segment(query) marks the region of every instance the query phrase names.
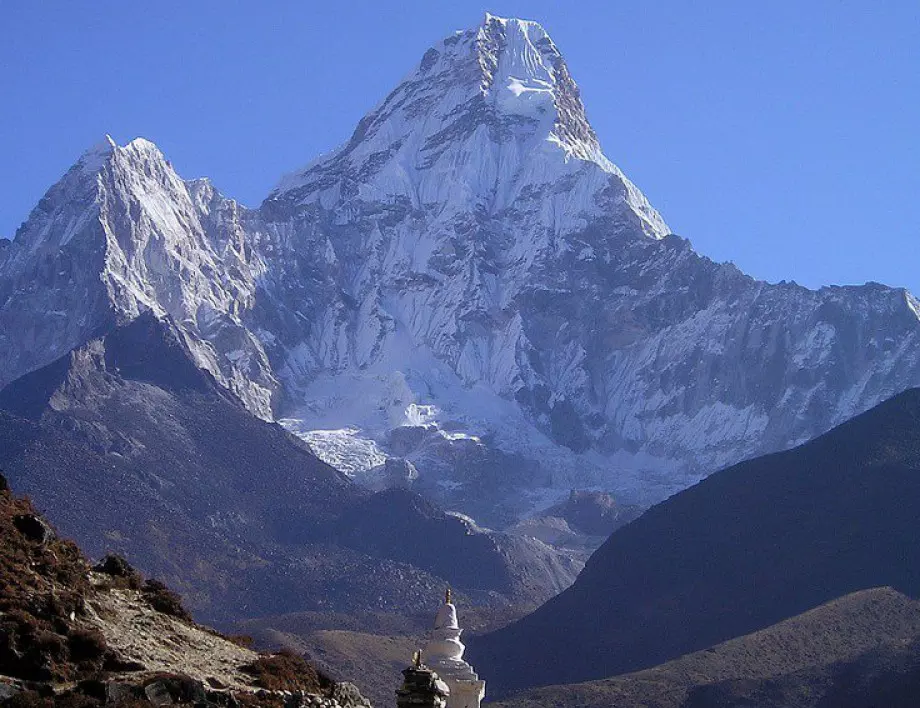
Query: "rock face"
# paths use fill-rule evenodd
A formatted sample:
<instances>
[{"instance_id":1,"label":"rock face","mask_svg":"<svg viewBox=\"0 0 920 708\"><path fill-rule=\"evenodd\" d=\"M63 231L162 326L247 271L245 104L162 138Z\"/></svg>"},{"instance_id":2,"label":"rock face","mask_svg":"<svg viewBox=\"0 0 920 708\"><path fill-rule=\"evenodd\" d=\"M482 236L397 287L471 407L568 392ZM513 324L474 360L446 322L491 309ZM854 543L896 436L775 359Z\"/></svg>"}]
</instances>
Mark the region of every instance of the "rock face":
<instances>
[{"instance_id":1,"label":"rock face","mask_svg":"<svg viewBox=\"0 0 920 708\"><path fill-rule=\"evenodd\" d=\"M419 65L358 126L349 142L282 181L258 209L245 209L202 180L183 182L152 143L138 139L121 148L108 141L87 153L41 201L11 243L0 250L0 385L54 360L110 327L148 309L173 318L197 362L261 418L282 420L326 459L359 478L397 455L419 470L414 485L448 505L499 525L564 497L572 487L601 487L632 503L648 504L680 489L719 466L803 441L920 381L919 304L907 291L876 285L809 290L792 284L769 285L696 254L685 240L673 235L636 187L605 157L585 114L579 91L558 48L538 24L488 16L480 26L451 35L426 51Z\"/></svg>"},{"instance_id":2,"label":"rock face","mask_svg":"<svg viewBox=\"0 0 920 708\"><path fill-rule=\"evenodd\" d=\"M467 655L476 666L489 668L490 695L501 696L520 688L605 678L653 665L771 625L864 588L889 586L913 598L920 594L920 552L915 541L920 504L920 389L911 389L796 449L752 459L721 471L651 509L630 524L616 531L591 557L573 586L518 622L469 643ZM564 637L566 642L545 641L549 637Z\"/></svg>"},{"instance_id":3,"label":"rock face","mask_svg":"<svg viewBox=\"0 0 920 708\"><path fill-rule=\"evenodd\" d=\"M98 557L113 550L182 591L199 615L220 620L297 611L411 611L449 583L483 603L539 602L569 586L582 564L532 539L513 538L476 527L470 520L448 514L407 489L372 494L317 458L302 441L275 424L256 419L208 373L198 368L177 327L148 313L72 351L59 361L24 376L0 392L0 464L14 484L55 518L60 529ZM15 521L36 542L47 542L50 533L36 518L24 517ZM444 548L452 554L453 565L444 561Z\"/></svg>"},{"instance_id":4,"label":"rock face","mask_svg":"<svg viewBox=\"0 0 920 708\"><path fill-rule=\"evenodd\" d=\"M396 691L396 703L399 708L446 708L449 691L446 685L435 672L423 665L417 665L406 669L402 672L404 676L403 685Z\"/></svg>"}]
</instances>

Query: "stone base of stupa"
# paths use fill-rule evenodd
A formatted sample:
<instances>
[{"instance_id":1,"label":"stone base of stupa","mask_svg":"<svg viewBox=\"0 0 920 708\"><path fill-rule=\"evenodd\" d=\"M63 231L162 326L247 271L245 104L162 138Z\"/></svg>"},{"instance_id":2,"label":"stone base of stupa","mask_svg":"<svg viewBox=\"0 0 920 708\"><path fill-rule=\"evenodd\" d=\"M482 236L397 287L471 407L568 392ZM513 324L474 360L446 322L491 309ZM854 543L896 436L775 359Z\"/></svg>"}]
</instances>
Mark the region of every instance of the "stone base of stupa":
<instances>
[{"instance_id":1,"label":"stone base of stupa","mask_svg":"<svg viewBox=\"0 0 920 708\"><path fill-rule=\"evenodd\" d=\"M466 680L454 679L445 681L451 690L447 699L447 708L480 708L480 704L485 695L485 682L477 679L473 680Z\"/></svg>"}]
</instances>

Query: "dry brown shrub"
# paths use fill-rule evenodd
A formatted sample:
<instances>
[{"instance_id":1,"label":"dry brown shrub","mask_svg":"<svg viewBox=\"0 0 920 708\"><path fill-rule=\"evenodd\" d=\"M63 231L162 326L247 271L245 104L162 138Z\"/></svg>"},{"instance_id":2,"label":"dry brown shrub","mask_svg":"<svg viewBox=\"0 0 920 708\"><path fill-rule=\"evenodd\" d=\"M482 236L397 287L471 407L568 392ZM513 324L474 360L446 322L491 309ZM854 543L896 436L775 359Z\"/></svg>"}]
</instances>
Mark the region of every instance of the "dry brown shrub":
<instances>
[{"instance_id":1,"label":"dry brown shrub","mask_svg":"<svg viewBox=\"0 0 920 708\"><path fill-rule=\"evenodd\" d=\"M169 615L188 622L192 622L192 616L183 605L180 596L171 590L162 582L149 578L144 584L142 590L144 597L156 611Z\"/></svg>"},{"instance_id":2,"label":"dry brown shrub","mask_svg":"<svg viewBox=\"0 0 920 708\"><path fill-rule=\"evenodd\" d=\"M333 682L309 663L301 656L287 648L275 654L263 655L250 664L241 667L242 671L254 677L257 686L270 690L306 691L312 693L326 694L333 687Z\"/></svg>"}]
</instances>

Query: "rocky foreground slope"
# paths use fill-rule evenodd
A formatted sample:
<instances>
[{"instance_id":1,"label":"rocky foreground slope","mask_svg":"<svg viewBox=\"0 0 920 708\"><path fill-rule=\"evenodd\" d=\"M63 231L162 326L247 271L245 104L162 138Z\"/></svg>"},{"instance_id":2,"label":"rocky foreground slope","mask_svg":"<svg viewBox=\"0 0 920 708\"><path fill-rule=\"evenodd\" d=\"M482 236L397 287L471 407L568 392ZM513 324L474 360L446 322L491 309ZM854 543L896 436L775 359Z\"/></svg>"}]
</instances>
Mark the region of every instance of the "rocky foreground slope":
<instances>
[{"instance_id":1,"label":"rocky foreground slope","mask_svg":"<svg viewBox=\"0 0 920 708\"><path fill-rule=\"evenodd\" d=\"M874 284L811 290L789 283L770 285L701 256L670 230L636 187L606 158L588 120L580 92L558 47L537 23L487 16L479 26L450 35L427 50L418 65L357 127L349 142L282 181L259 208L249 209L222 195L206 180L183 181L153 143L139 138L122 147L107 139L91 150L45 195L11 242L0 247L0 387L146 311L171 316L198 363L260 418L283 420L327 460L355 476L378 480L386 458L405 458L412 464L405 476L424 494L491 525L506 524L562 498L575 486L615 490L624 501L649 505L727 463L800 443L920 381L920 305L907 291Z\"/></svg>"},{"instance_id":2,"label":"rocky foreground slope","mask_svg":"<svg viewBox=\"0 0 920 708\"><path fill-rule=\"evenodd\" d=\"M260 654L192 621L176 595L158 581L146 580L115 555L93 568L73 543L60 539L27 500L14 498L0 475L0 706L160 706L175 703L203 706L253 706L331 708L370 708L353 685L336 684L295 654Z\"/></svg>"},{"instance_id":3,"label":"rocky foreground slope","mask_svg":"<svg viewBox=\"0 0 920 708\"><path fill-rule=\"evenodd\" d=\"M494 697L527 687L600 679L641 669L771 625L854 591L886 585L914 598L920 595L920 551L915 540L920 508L920 389L911 389L796 449L754 459L721 471L655 507L615 533L593 554L573 586L518 622L469 643L469 660L479 667L490 667L490 694Z\"/></svg>"}]
</instances>

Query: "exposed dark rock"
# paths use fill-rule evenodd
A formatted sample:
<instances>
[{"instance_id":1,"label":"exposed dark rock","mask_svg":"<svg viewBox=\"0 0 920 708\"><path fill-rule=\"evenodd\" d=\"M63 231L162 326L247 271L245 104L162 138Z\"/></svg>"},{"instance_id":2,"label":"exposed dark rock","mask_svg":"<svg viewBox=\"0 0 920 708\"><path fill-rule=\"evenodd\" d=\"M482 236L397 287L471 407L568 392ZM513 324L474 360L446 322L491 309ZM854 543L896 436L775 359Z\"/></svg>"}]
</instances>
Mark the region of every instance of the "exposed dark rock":
<instances>
[{"instance_id":1,"label":"exposed dark rock","mask_svg":"<svg viewBox=\"0 0 920 708\"><path fill-rule=\"evenodd\" d=\"M170 688L164 681L157 681L144 686L144 694L147 700L155 706L161 706L170 705L174 702Z\"/></svg>"},{"instance_id":2,"label":"exposed dark rock","mask_svg":"<svg viewBox=\"0 0 920 708\"><path fill-rule=\"evenodd\" d=\"M449 691L446 685L433 670L423 665L403 669L404 682L396 692L396 703L399 708L443 708L446 704Z\"/></svg>"},{"instance_id":3,"label":"exposed dark rock","mask_svg":"<svg viewBox=\"0 0 920 708\"><path fill-rule=\"evenodd\" d=\"M565 587L577 571L544 547L477 531L414 495L376 498L315 457L306 444L275 425L256 419L206 373L194 368L188 351L171 323L144 316L43 369L20 379L0 393L0 459L19 488L31 495L68 535L77 538L96 558L115 552L180 590L201 616L222 619L308 610L361 609L381 603L380 611L415 609L450 583L459 590L505 594L480 596L486 601L503 603L523 595L536 602ZM109 557L97 567L117 584L138 585L123 559ZM149 584L145 592L167 612L179 612L179 606ZM378 540L408 538L414 551L404 556L397 545L384 549ZM447 537L451 539L454 561L448 565L434 548ZM407 513L400 519L388 499ZM130 514L123 511L125 500L130 500Z\"/></svg>"},{"instance_id":4,"label":"exposed dark rock","mask_svg":"<svg viewBox=\"0 0 920 708\"><path fill-rule=\"evenodd\" d=\"M546 510L544 514L548 516L557 516L564 519L575 529L585 534L605 537L621 526L638 517L639 508L620 505L610 493L595 491L572 490L567 500Z\"/></svg>"},{"instance_id":5,"label":"exposed dark rock","mask_svg":"<svg viewBox=\"0 0 920 708\"><path fill-rule=\"evenodd\" d=\"M93 568L93 570L116 578L124 579L130 586L139 588L141 584L140 577L140 573L134 569L126 559L117 554L108 554L98 563Z\"/></svg>"},{"instance_id":6,"label":"exposed dark rock","mask_svg":"<svg viewBox=\"0 0 920 708\"><path fill-rule=\"evenodd\" d=\"M404 459L398 458L389 458L385 461L383 473L386 487L409 487L418 477L418 472L412 463Z\"/></svg>"},{"instance_id":7,"label":"exposed dark rock","mask_svg":"<svg viewBox=\"0 0 920 708\"><path fill-rule=\"evenodd\" d=\"M119 705L144 695L140 687L128 683L112 681L105 684L105 703L108 705Z\"/></svg>"},{"instance_id":8,"label":"exposed dark rock","mask_svg":"<svg viewBox=\"0 0 920 708\"><path fill-rule=\"evenodd\" d=\"M3 703L16 696L22 692L22 688L14 684L5 682L0 682L0 703Z\"/></svg>"},{"instance_id":9,"label":"exposed dark rock","mask_svg":"<svg viewBox=\"0 0 920 708\"><path fill-rule=\"evenodd\" d=\"M13 523L17 530L30 540L43 545L54 538L54 531L47 523L35 514L23 514L13 517Z\"/></svg>"}]
</instances>

